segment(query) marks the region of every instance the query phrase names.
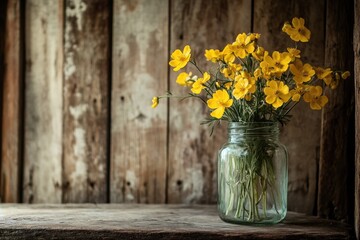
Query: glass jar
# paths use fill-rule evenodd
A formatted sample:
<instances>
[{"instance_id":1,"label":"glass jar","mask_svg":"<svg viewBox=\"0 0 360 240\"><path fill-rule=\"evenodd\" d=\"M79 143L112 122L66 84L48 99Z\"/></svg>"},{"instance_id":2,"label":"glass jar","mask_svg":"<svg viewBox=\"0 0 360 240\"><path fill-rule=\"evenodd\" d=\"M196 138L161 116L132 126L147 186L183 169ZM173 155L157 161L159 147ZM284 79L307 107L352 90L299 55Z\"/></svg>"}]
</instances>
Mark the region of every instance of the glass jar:
<instances>
[{"instance_id":1,"label":"glass jar","mask_svg":"<svg viewBox=\"0 0 360 240\"><path fill-rule=\"evenodd\" d=\"M219 150L218 159L218 209L220 218L227 222L242 224L274 224L280 222L285 218L287 210L288 156L286 147L279 142L279 128L277 123L268 122L243 124L238 122L230 122L228 126L228 142Z\"/></svg>"}]
</instances>

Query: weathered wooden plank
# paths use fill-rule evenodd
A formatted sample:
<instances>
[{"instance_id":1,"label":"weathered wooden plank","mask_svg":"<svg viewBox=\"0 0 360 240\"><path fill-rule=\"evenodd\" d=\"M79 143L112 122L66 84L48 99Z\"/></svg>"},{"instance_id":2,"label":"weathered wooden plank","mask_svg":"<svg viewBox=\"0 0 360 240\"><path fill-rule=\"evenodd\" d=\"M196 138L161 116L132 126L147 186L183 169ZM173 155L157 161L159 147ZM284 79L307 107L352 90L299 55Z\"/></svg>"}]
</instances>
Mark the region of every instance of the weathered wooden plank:
<instances>
[{"instance_id":1,"label":"weathered wooden plank","mask_svg":"<svg viewBox=\"0 0 360 240\"><path fill-rule=\"evenodd\" d=\"M355 22L354 27L354 36L353 40L354 46L354 71L355 89L354 94L355 92L355 189L354 187L355 193L355 197L354 212L355 222L354 226L356 234L357 239L360 239L360 0L354 0L354 18Z\"/></svg>"},{"instance_id":2,"label":"weathered wooden plank","mask_svg":"<svg viewBox=\"0 0 360 240\"><path fill-rule=\"evenodd\" d=\"M65 61L64 68L64 124L63 172L63 202L107 202L106 176L107 172L107 162L108 111L110 48L110 13L111 7L110 0L66 0L65 5L65 34L64 57Z\"/></svg>"},{"instance_id":3,"label":"weathered wooden plank","mask_svg":"<svg viewBox=\"0 0 360 240\"><path fill-rule=\"evenodd\" d=\"M204 239L350 239L352 232L349 226L338 222L321 219L290 212L284 222L271 227L265 226L245 226L230 224L221 221L217 215L216 206L212 205L196 205L192 206L180 205L134 205L130 204L118 205L108 205L100 204L97 205L2 205L0 220L0 239L26 239L30 238L49 239L62 239L66 238L77 239Z\"/></svg>"},{"instance_id":4,"label":"weathered wooden plank","mask_svg":"<svg viewBox=\"0 0 360 240\"><path fill-rule=\"evenodd\" d=\"M26 48L25 52L26 58L25 81L25 110L24 177L24 202L36 203L45 202L50 202L57 203L61 202L62 166L62 131L63 121L62 106L63 98L62 94L63 84L63 14L63 1L29 0L26 3L26 34Z\"/></svg>"},{"instance_id":5,"label":"weathered wooden plank","mask_svg":"<svg viewBox=\"0 0 360 240\"><path fill-rule=\"evenodd\" d=\"M166 158L167 106L165 101L154 110L150 106L152 97L167 90L168 27L168 1L156 1L142 0L138 1L116 0L114 4L113 22L113 55L111 137L111 202L165 203L166 177Z\"/></svg>"},{"instance_id":6,"label":"weathered wooden plank","mask_svg":"<svg viewBox=\"0 0 360 240\"><path fill-rule=\"evenodd\" d=\"M292 120L281 130L281 142L286 145L289 153L289 174L288 197L288 210L295 211L311 214L316 213L317 178L320 138L321 112L311 110L307 103L302 102L292 110ZM294 42L281 30L285 21L290 21L294 17L304 17L306 26L313 31L309 43L297 45L302 52L303 60L315 66L322 66L324 62L324 22L325 0L315 1L309 0L303 1L289 0L291 1L263 0L254 1L254 27L253 31L261 34L260 44L271 51L277 50L286 51L286 47L295 47Z\"/></svg>"},{"instance_id":7,"label":"weathered wooden plank","mask_svg":"<svg viewBox=\"0 0 360 240\"><path fill-rule=\"evenodd\" d=\"M209 137L210 129L206 126L199 126L202 120L209 116L209 112L206 106L196 99L188 99L180 102L175 99L170 101L169 116L169 156L168 185L167 194L169 203L216 203L217 191L216 177L217 161L217 151L226 140L226 126L221 126L215 131L213 136ZM239 32L250 32L251 26L251 1L246 0L228 1L211 1L171 0L171 36L170 53L176 49L182 49L186 44L190 44L192 51L192 55L201 66L205 63L204 51L211 48L222 49L228 42L233 42ZM184 89L176 84L175 80L179 72L170 71L170 88L173 93L186 95L188 89ZM199 75L195 68L187 67L185 71L191 71L195 74Z\"/></svg>"},{"instance_id":8,"label":"weathered wooden plank","mask_svg":"<svg viewBox=\"0 0 360 240\"><path fill-rule=\"evenodd\" d=\"M2 202L16 202L20 201L19 196L19 191L21 191L19 184L20 164L20 140L21 106L20 98L22 85L21 82L21 77L20 38L20 0L8 0L6 19L5 60L5 65L2 92L3 90L2 121L1 160L0 189L0 197Z\"/></svg>"},{"instance_id":9,"label":"weathered wooden plank","mask_svg":"<svg viewBox=\"0 0 360 240\"><path fill-rule=\"evenodd\" d=\"M353 189L354 179L352 171L354 164L354 124L353 120L354 116L354 86L353 77L345 81L340 83L336 91L328 91L329 102L328 106L324 108L322 116L322 129L320 155L320 159L318 213L319 216L345 221L350 221L353 217L353 203L354 191ZM327 6L326 17L326 38L325 65L333 67L335 69L350 70L352 73L354 56L351 44L353 36L353 24L354 20L353 15L353 1L347 1L341 2L334 0L328 0L326 6Z\"/></svg>"}]
</instances>

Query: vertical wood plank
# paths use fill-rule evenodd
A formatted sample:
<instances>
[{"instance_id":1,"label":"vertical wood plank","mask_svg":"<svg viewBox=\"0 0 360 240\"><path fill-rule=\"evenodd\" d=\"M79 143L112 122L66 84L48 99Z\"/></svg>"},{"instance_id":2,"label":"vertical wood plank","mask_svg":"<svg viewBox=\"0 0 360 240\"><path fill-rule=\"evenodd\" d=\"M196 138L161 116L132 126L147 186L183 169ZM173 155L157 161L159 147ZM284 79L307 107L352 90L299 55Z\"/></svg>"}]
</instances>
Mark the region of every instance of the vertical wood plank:
<instances>
[{"instance_id":1,"label":"vertical wood plank","mask_svg":"<svg viewBox=\"0 0 360 240\"><path fill-rule=\"evenodd\" d=\"M288 210L302 212L309 214L314 214L316 210L317 178L320 138L321 112L311 110L307 103L302 102L292 110L292 117L290 122L281 130L281 142L286 145L289 153L289 174L288 197ZM258 0L254 2L254 32L261 33L261 38L259 43L272 52L275 50L286 51L286 47L294 47L294 42L281 30L285 21L290 21L294 17L304 17L306 26L312 31L310 42L304 44L298 44L298 48L302 51L302 60L316 66L322 66L324 62L324 22L325 0L315 1L310 0L302 1L296 1Z\"/></svg>"},{"instance_id":2,"label":"vertical wood plank","mask_svg":"<svg viewBox=\"0 0 360 240\"><path fill-rule=\"evenodd\" d=\"M65 0L65 30L64 57L65 61L64 68L64 122L63 185L63 202L107 202L106 181L107 167L106 161L107 157L108 111L109 65L110 11L110 0Z\"/></svg>"},{"instance_id":3,"label":"vertical wood plank","mask_svg":"<svg viewBox=\"0 0 360 240\"><path fill-rule=\"evenodd\" d=\"M25 88L25 113L24 188L24 202L33 203L60 203L62 193L61 189L62 177L62 130L63 122L62 105L63 99L62 95L63 83L63 43L63 1L31 0L26 1L26 43L25 41L26 48L25 53L26 57Z\"/></svg>"},{"instance_id":4,"label":"vertical wood plank","mask_svg":"<svg viewBox=\"0 0 360 240\"><path fill-rule=\"evenodd\" d=\"M4 35L0 35L0 124L2 121L2 116L3 96L4 92L3 90L5 74L4 75L5 63L5 55L6 47L5 49L6 34L2 34ZM0 4L0 31L6 33L7 7L7 1L1 1ZM3 196L5 193L5 175L1 174L2 172L2 163L1 154L0 156L0 204L2 201ZM0 128L0 147L2 144L2 128Z\"/></svg>"},{"instance_id":5,"label":"vertical wood plank","mask_svg":"<svg viewBox=\"0 0 360 240\"><path fill-rule=\"evenodd\" d=\"M19 129L21 120L20 115L21 108L20 106L21 76L20 41L20 0L8 0L6 19L5 59L3 84L2 119L1 161L0 188L0 194L2 202L12 202L12 203L20 201L19 196L19 174L22 174L19 170L20 164L20 134Z\"/></svg>"},{"instance_id":6,"label":"vertical wood plank","mask_svg":"<svg viewBox=\"0 0 360 240\"><path fill-rule=\"evenodd\" d=\"M168 185L167 194L169 203L215 203L217 195L216 171L217 167L217 151L226 140L226 125L222 126L215 131L213 136L209 136L210 132L208 126L200 126L200 122L208 116L209 112L206 106L195 99L187 99L183 101L170 100L169 117L169 156ZM182 49L188 43L192 49L192 55L200 65L205 64L204 49L215 48L222 49L228 42L233 42L238 33L251 31L251 0L221 1L214 1L204 0L200 1L182 0L171 0L171 36L170 53L176 49ZM186 90L176 84L175 80L179 72L170 71L170 88L173 93L187 94ZM191 70L194 74L199 75L196 69L187 67L186 72Z\"/></svg>"},{"instance_id":7,"label":"vertical wood plank","mask_svg":"<svg viewBox=\"0 0 360 240\"><path fill-rule=\"evenodd\" d=\"M335 91L328 91L329 101L328 106L324 108L322 116L322 127L320 157L320 165L318 203L318 216L325 217L345 221L351 221L353 210L353 193L354 145L354 124L353 119L354 115L354 83L352 77L341 83ZM348 70L352 71L354 55L351 44L353 37L353 25L354 21L353 14L354 5L353 1L347 1L341 2L334 0L327 0L326 23L326 42L325 65L330 66L334 69Z\"/></svg>"},{"instance_id":8,"label":"vertical wood plank","mask_svg":"<svg viewBox=\"0 0 360 240\"><path fill-rule=\"evenodd\" d=\"M167 108L165 100L155 109L151 109L151 97L167 90L168 28L168 1L146 0L133 1L125 0L114 0L113 41L112 111L111 124L111 202L165 203L166 177L166 156Z\"/></svg>"},{"instance_id":9,"label":"vertical wood plank","mask_svg":"<svg viewBox=\"0 0 360 240\"><path fill-rule=\"evenodd\" d=\"M355 193L355 197L354 212L355 222L354 226L356 234L357 239L360 239L360 0L354 0L354 18L355 22L354 27L354 36L353 40L354 46L354 69L355 89L354 94L355 92L355 189L354 187Z\"/></svg>"}]
</instances>

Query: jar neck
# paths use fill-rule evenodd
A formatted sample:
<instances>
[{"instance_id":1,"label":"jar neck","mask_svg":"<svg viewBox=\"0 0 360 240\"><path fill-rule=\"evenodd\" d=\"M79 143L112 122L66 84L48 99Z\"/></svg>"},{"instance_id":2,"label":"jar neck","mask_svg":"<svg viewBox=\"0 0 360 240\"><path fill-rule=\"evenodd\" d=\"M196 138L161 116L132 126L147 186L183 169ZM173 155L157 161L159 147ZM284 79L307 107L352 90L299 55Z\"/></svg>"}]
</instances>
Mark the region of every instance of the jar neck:
<instances>
[{"instance_id":1,"label":"jar neck","mask_svg":"<svg viewBox=\"0 0 360 240\"><path fill-rule=\"evenodd\" d=\"M233 122L229 122L228 127L228 141L234 143L239 142L246 138L247 139L252 139L261 138L276 141L279 139L279 128L278 123L268 122L255 122L247 123Z\"/></svg>"}]
</instances>

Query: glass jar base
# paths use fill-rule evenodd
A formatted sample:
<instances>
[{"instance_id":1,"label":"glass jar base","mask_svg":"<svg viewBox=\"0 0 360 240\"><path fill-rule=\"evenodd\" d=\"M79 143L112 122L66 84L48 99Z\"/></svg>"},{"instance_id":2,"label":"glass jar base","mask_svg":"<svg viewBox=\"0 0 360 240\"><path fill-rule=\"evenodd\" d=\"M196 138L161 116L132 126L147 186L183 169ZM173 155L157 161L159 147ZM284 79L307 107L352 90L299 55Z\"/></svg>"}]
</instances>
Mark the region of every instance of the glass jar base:
<instances>
[{"instance_id":1,"label":"glass jar base","mask_svg":"<svg viewBox=\"0 0 360 240\"><path fill-rule=\"evenodd\" d=\"M260 220L253 221L240 218L236 218L227 216L220 214L219 215L220 219L228 223L242 225L251 225L256 226L273 225L277 224L281 222L285 219L286 215L286 213L282 213L284 214L269 214L268 217Z\"/></svg>"}]
</instances>

